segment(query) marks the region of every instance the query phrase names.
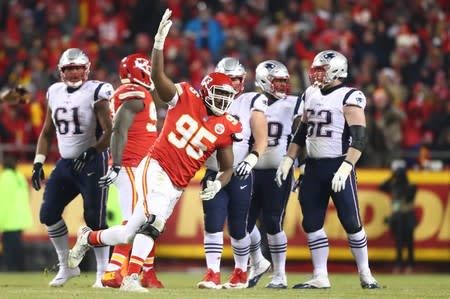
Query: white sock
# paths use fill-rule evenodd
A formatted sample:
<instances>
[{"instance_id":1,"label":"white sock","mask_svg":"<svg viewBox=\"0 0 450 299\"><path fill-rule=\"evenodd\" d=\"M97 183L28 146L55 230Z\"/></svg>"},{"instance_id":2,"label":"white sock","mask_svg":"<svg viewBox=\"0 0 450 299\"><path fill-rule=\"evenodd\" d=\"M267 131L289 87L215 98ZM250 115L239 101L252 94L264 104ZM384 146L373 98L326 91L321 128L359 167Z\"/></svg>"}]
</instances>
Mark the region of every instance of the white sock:
<instances>
[{"instance_id":1,"label":"white sock","mask_svg":"<svg viewBox=\"0 0 450 299\"><path fill-rule=\"evenodd\" d=\"M235 268L238 268L245 272L247 271L247 266L249 257L250 245L250 238L248 234L246 234L245 237L239 240L233 239L235 238L230 238L231 240L231 245L233 250L233 254L235 263Z\"/></svg>"},{"instance_id":2,"label":"white sock","mask_svg":"<svg viewBox=\"0 0 450 299\"><path fill-rule=\"evenodd\" d=\"M286 255L287 247L287 237L284 231L282 231L274 235L267 234L268 244L272 260L273 274L285 274Z\"/></svg>"},{"instance_id":3,"label":"white sock","mask_svg":"<svg viewBox=\"0 0 450 299\"><path fill-rule=\"evenodd\" d=\"M154 245L154 240L150 237L146 235L139 233L135 235L135 237L133 242L131 256L135 256L141 258L144 262L147 257L151 251Z\"/></svg>"},{"instance_id":4,"label":"white sock","mask_svg":"<svg viewBox=\"0 0 450 299\"><path fill-rule=\"evenodd\" d=\"M97 268L96 275L96 279L98 280L102 278L102 276L108 265L109 257L109 246L104 246L100 247L94 247L94 252L96 260L96 270Z\"/></svg>"},{"instance_id":5,"label":"white sock","mask_svg":"<svg viewBox=\"0 0 450 299\"><path fill-rule=\"evenodd\" d=\"M354 257L356 262L359 273L369 271L368 253L367 238L364 228L362 230L354 234L348 234L348 240L349 246Z\"/></svg>"},{"instance_id":6,"label":"white sock","mask_svg":"<svg viewBox=\"0 0 450 299\"><path fill-rule=\"evenodd\" d=\"M68 241L68 230L66 225L63 219L54 224L47 227L49 237L56 251L58 258L60 268L67 268L67 261L69 248Z\"/></svg>"},{"instance_id":7,"label":"white sock","mask_svg":"<svg viewBox=\"0 0 450 299\"><path fill-rule=\"evenodd\" d=\"M261 237L260 232L257 226L255 225L252 230L250 234L250 238L251 242L250 247L250 261L251 265L255 265L265 258L262 253L261 248Z\"/></svg>"},{"instance_id":8,"label":"white sock","mask_svg":"<svg viewBox=\"0 0 450 299\"><path fill-rule=\"evenodd\" d=\"M308 244L311 254L312 261L314 269L313 274L316 275L328 275L327 266L327 262L329 251L329 245L328 241L327 236L323 228L322 228L317 231L308 234L307 236Z\"/></svg>"},{"instance_id":9,"label":"white sock","mask_svg":"<svg viewBox=\"0 0 450 299\"><path fill-rule=\"evenodd\" d=\"M216 273L221 271L220 270L221 258L223 250L223 232L209 233L205 231L204 234L204 248L207 268L212 270Z\"/></svg>"}]
</instances>

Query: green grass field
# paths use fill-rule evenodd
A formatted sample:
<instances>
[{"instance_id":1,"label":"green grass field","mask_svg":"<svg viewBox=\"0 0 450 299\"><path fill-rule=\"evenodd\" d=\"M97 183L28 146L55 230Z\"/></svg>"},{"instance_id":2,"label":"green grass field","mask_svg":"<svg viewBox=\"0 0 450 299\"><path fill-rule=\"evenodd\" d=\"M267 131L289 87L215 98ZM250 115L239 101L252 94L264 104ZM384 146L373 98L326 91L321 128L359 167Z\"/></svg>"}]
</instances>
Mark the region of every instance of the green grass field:
<instances>
[{"instance_id":1,"label":"green grass field","mask_svg":"<svg viewBox=\"0 0 450 299\"><path fill-rule=\"evenodd\" d=\"M257 287L253 289L235 290L202 290L196 289L195 285L203 277L201 272L159 272L158 277L165 285L166 289L152 289L148 294L126 293L113 289L93 289L89 286L95 281L93 273L84 274L68 282L63 288L51 288L46 285L53 277L55 273L46 274L42 273L0 273L0 299L22 299L26 298L41 299L58 299L75 298L82 299L119 298L150 298L155 299L162 298L166 299L175 298L211 299L216 298L338 298L394 298L398 299L407 298L450 298L450 274L376 275L377 279L383 287L379 290L364 290L360 288L357 274L329 274L332 288L328 290L296 290L292 289L278 290L270 290L263 287L269 280L269 275L264 276ZM308 279L310 274L304 273L288 273L288 280L289 286ZM228 272L222 274L223 281L230 276Z\"/></svg>"}]
</instances>

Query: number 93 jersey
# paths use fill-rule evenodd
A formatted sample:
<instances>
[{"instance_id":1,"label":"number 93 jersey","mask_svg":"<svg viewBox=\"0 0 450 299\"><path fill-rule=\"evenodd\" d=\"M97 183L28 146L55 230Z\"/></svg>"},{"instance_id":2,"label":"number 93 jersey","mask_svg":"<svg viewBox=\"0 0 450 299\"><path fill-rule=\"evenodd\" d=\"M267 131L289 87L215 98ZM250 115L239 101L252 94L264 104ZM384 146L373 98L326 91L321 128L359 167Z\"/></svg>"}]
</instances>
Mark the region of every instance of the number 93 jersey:
<instances>
[{"instance_id":1,"label":"number 93 jersey","mask_svg":"<svg viewBox=\"0 0 450 299\"><path fill-rule=\"evenodd\" d=\"M62 82L55 83L48 88L47 94L48 106L52 114L52 118L56 131L59 151L62 158L73 159L77 157L85 150L96 143L97 138L99 138L103 132L97 121L94 109L94 105L101 100L109 100L114 90L111 84L94 80L90 80L85 82L82 86L73 92L69 92L67 86Z\"/></svg>"},{"instance_id":2,"label":"number 93 jersey","mask_svg":"<svg viewBox=\"0 0 450 299\"><path fill-rule=\"evenodd\" d=\"M339 85L323 95L319 88L309 86L302 96L304 101L304 115L306 115L307 123L306 152L308 157L313 158L330 158L343 156L347 151L350 144L350 138L349 129L344 116L343 107L349 105L357 106L364 109L366 104L366 99L363 93L357 89Z\"/></svg>"},{"instance_id":3,"label":"number 93 jersey","mask_svg":"<svg viewBox=\"0 0 450 299\"><path fill-rule=\"evenodd\" d=\"M235 118L227 113L220 116L212 115L208 115L206 107L200 95L192 86L185 82L176 84L178 96L169 103L169 108L162 131L161 132L149 153L152 159L157 160L160 165L169 176L173 184L180 188L185 188L191 179L204 163L206 160L216 149L229 147L233 142L233 135L241 132L242 128L240 122Z\"/></svg>"}]
</instances>

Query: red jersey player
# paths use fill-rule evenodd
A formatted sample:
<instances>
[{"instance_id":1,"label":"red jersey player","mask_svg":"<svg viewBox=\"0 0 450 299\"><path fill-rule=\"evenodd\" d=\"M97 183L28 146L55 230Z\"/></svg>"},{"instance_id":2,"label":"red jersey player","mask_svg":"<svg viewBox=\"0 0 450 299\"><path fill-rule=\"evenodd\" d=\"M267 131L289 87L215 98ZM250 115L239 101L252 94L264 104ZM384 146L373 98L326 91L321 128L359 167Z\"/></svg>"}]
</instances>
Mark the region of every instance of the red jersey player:
<instances>
[{"instance_id":1,"label":"red jersey player","mask_svg":"<svg viewBox=\"0 0 450 299\"><path fill-rule=\"evenodd\" d=\"M117 187L124 224L128 221L137 202L137 186L135 180L135 173L138 165L156 139L157 135L156 123L157 119L156 108L152 98L156 95L151 77L151 61L143 54L132 54L123 58L119 65L119 74L122 85L118 87L111 99L111 109L113 113L114 123L110 146L111 150L111 165L107 174L99 180L100 186L106 187L113 183ZM109 287L117 288L121 286L122 280L121 268L126 268L132 244L120 244L115 246L109 264L102 278L102 285ZM148 287L162 288L163 286L157 278L153 268L154 256L154 249L145 260L143 267L142 285Z\"/></svg>"},{"instance_id":2,"label":"red jersey player","mask_svg":"<svg viewBox=\"0 0 450 299\"><path fill-rule=\"evenodd\" d=\"M163 51L164 41L172 22L170 20L171 11L167 9L163 16L156 35L152 56L152 79L161 100L169 104L169 108L163 129L147 156L139 164L136 175L136 182L139 187L139 201L126 225L115 226L105 230L93 231L87 227L81 227L78 233L77 242L70 252L68 261L69 267L77 267L91 246L114 245L133 240L133 247L128 268L128 275L122 280L121 291L147 292L148 290L140 285L139 273L145 259L151 250L157 237L162 233L164 227L184 189L194 175L213 152L217 150L217 157L220 167L219 173L213 181L207 181L207 187L199 193L202 200L211 200L218 191L230 181L233 173L233 157L232 144L239 136L242 129L240 123L226 112L236 93L229 77L221 73L211 73L203 78L199 93L188 83L175 84L164 74Z\"/></svg>"}]
</instances>

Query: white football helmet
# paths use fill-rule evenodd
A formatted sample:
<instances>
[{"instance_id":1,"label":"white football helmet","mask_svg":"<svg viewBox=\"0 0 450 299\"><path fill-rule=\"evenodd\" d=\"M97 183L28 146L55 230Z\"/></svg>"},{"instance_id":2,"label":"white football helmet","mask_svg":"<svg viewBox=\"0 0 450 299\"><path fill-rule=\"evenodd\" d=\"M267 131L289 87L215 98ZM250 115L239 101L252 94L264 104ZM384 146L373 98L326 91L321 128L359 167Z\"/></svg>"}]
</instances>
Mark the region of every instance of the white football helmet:
<instances>
[{"instance_id":1,"label":"white football helmet","mask_svg":"<svg viewBox=\"0 0 450 299\"><path fill-rule=\"evenodd\" d=\"M236 94L236 92L232 84L231 78L223 73L218 72L214 72L207 75L203 78L201 82L200 93L203 99L205 104L214 114L218 116L223 115L227 111L231 104Z\"/></svg>"},{"instance_id":2,"label":"white football helmet","mask_svg":"<svg viewBox=\"0 0 450 299\"><path fill-rule=\"evenodd\" d=\"M62 81L70 87L75 88L79 87L88 79L88 75L90 71L90 63L89 59L85 53L81 49L75 48L70 48L64 51L59 60L58 67ZM71 72L70 74L66 74L63 70L67 67L71 67L73 66L84 66L84 70L79 72Z\"/></svg>"},{"instance_id":3,"label":"white football helmet","mask_svg":"<svg viewBox=\"0 0 450 299\"><path fill-rule=\"evenodd\" d=\"M234 81L234 79L239 79L241 83L237 84L233 83L234 88L235 88L238 93L242 92L244 89L244 82L246 73L245 69L241 63L236 58L230 57L226 57L222 59L221 59L216 66L215 71L216 72L218 72L223 73L227 75Z\"/></svg>"},{"instance_id":4,"label":"white football helmet","mask_svg":"<svg viewBox=\"0 0 450 299\"><path fill-rule=\"evenodd\" d=\"M285 99L289 91L289 82L290 76L287 67L282 63L278 61L274 60L267 60L260 63L257 67L255 73L255 84L264 91L272 95L278 99ZM283 82L272 82L276 79L285 81Z\"/></svg>"},{"instance_id":5,"label":"white football helmet","mask_svg":"<svg viewBox=\"0 0 450 299\"><path fill-rule=\"evenodd\" d=\"M332 50L326 50L317 54L314 59L309 72L309 76L311 84L315 86L320 88L324 88L335 80L342 80L347 78L348 72L348 65L346 57L342 54L336 51Z\"/></svg>"}]
</instances>

